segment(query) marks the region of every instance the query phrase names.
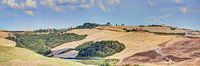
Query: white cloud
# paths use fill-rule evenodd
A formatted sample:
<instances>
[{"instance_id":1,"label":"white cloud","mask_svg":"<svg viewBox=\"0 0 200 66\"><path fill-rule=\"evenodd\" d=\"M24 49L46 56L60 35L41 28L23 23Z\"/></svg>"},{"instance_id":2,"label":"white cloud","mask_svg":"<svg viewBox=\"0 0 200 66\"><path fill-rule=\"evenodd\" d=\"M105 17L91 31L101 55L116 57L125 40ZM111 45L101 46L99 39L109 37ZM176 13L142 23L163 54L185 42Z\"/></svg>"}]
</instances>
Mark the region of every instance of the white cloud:
<instances>
[{"instance_id":1,"label":"white cloud","mask_svg":"<svg viewBox=\"0 0 200 66\"><path fill-rule=\"evenodd\" d=\"M61 5L61 8L59 9L66 10L76 10L81 8L82 9L89 9L93 7L97 7L101 9L102 11L106 11L108 7L113 7L111 6L119 5L121 1L122 0L44 0L40 2L42 3L40 4L48 6L54 10L59 10L54 8L56 7L60 7Z\"/></svg>"},{"instance_id":2,"label":"white cloud","mask_svg":"<svg viewBox=\"0 0 200 66\"><path fill-rule=\"evenodd\" d=\"M102 1L97 1L97 5L102 11L106 11L107 10L105 6Z\"/></svg>"},{"instance_id":3,"label":"white cloud","mask_svg":"<svg viewBox=\"0 0 200 66\"><path fill-rule=\"evenodd\" d=\"M3 3L7 5L11 8L16 9L23 9L23 4L16 3L15 0L3 0Z\"/></svg>"},{"instance_id":4,"label":"white cloud","mask_svg":"<svg viewBox=\"0 0 200 66\"><path fill-rule=\"evenodd\" d=\"M121 0L3 0L0 2L2 2L10 8L18 10L20 10L24 11L24 13L29 15L31 16L35 16L35 15L33 11L34 10L38 8L38 7L42 7L49 8L57 12L62 12L66 10L72 10L85 9L89 9L94 7L97 8L101 9L102 11L106 11L110 9L108 8L115 7L117 4L118 6L121 2Z\"/></svg>"},{"instance_id":5,"label":"white cloud","mask_svg":"<svg viewBox=\"0 0 200 66\"><path fill-rule=\"evenodd\" d=\"M11 8L16 9L20 9L33 8L33 9L37 7L37 3L36 0L27 0L24 2L16 2L16 0L3 0L3 3L7 5Z\"/></svg>"},{"instance_id":6,"label":"white cloud","mask_svg":"<svg viewBox=\"0 0 200 66\"><path fill-rule=\"evenodd\" d=\"M30 16L35 16L34 12L31 10L26 10L25 13Z\"/></svg>"},{"instance_id":7,"label":"white cloud","mask_svg":"<svg viewBox=\"0 0 200 66\"><path fill-rule=\"evenodd\" d=\"M82 0L58 0L58 3L77 3Z\"/></svg>"},{"instance_id":8,"label":"white cloud","mask_svg":"<svg viewBox=\"0 0 200 66\"><path fill-rule=\"evenodd\" d=\"M25 7L36 8L37 7L37 3L36 0L26 0L25 5L27 6Z\"/></svg>"},{"instance_id":9,"label":"white cloud","mask_svg":"<svg viewBox=\"0 0 200 66\"><path fill-rule=\"evenodd\" d=\"M3 0L3 3L7 5L9 7L17 10L21 10L25 12L24 13L31 16L35 16L35 15L32 10L33 9L37 8L37 4L36 0L27 0L24 2L22 1L18 2L15 0Z\"/></svg>"},{"instance_id":10,"label":"white cloud","mask_svg":"<svg viewBox=\"0 0 200 66\"><path fill-rule=\"evenodd\" d=\"M180 7L180 11L183 13L189 13L189 8L185 7Z\"/></svg>"}]
</instances>

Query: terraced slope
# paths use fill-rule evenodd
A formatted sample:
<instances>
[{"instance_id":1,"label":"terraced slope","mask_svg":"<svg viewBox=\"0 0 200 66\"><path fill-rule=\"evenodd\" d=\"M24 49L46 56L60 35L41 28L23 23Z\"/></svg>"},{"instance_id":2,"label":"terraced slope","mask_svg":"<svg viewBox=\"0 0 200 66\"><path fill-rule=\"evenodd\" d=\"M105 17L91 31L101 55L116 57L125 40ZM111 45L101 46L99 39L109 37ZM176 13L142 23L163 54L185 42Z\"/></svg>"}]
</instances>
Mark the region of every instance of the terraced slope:
<instances>
[{"instance_id":1,"label":"terraced slope","mask_svg":"<svg viewBox=\"0 0 200 66\"><path fill-rule=\"evenodd\" d=\"M156 35L151 33L143 32L127 32L113 31L107 30L91 29L76 29L74 30L68 31L68 33L85 34L89 35L86 37L88 38L78 41L71 42L69 43L65 43L59 46L52 49L52 51L55 51L60 49L69 48L74 48L79 45L85 42L89 41L93 41L110 40L114 40L124 43L126 47L122 52L115 54L109 57L106 58L110 58L123 59L134 54L138 52L142 52L145 51L158 47L159 44L173 39L177 37L173 36Z\"/></svg>"}]
</instances>

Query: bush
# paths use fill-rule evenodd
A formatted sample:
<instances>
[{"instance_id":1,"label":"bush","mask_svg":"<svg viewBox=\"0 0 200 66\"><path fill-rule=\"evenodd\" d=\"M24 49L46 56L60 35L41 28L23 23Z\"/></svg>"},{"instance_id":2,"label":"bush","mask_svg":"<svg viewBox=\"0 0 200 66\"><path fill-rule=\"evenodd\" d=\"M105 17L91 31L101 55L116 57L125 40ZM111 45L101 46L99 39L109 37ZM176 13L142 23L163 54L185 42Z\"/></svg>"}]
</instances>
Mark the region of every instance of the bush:
<instances>
[{"instance_id":1,"label":"bush","mask_svg":"<svg viewBox=\"0 0 200 66\"><path fill-rule=\"evenodd\" d=\"M92 60L88 59L90 60L78 60L77 62L87 65L93 65L104 66L108 65L112 66L116 66L116 64L121 60L117 59L102 59L96 60Z\"/></svg>"},{"instance_id":2,"label":"bush","mask_svg":"<svg viewBox=\"0 0 200 66\"><path fill-rule=\"evenodd\" d=\"M91 23L85 23L82 25L80 25L74 28L75 29L90 29L95 28L99 26L111 26L111 23L109 22L105 23L107 24L103 24Z\"/></svg>"},{"instance_id":3,"label":"bush","mask_svg":"<svg viewBox=\"0 0 200 66\"><path fill-rule=\"evenodd\" d=\"M186 34L184 33L171 33L159 32L155 32L155 34L160 35L175 35L184 36Z\"/></svg>"},{"instance_id":4,"label":"bush","mask_svg":"<svg viewBox=\"0 0 200 66\"><path fill-rule=\"evenodd\" d=\"M112 66L108 63L102 63L104 64L100 64L99 66Z\"/></svg>"},{"instance_id":5,"label":"bush","mask_svg":"<svg viewBox=\"0 0 200 66\"><path fill-rule=\"evenodd\" d=\"M84 29L89 28L89 29L98 27L99 26L101 25L94 23L84 23L84 24L76 27L76 29Z\"/></svg>"},{"instance_id":6,"label":"bush","mask_svg":"<svg viewBox=\"0 0 200 66\"><path fill-rule=\"evenodd\" d=\"M124 44L121 43L117 41L101 41L99 42L94 42L96 43L92 42L87 42L82 45L81 45L77 47L76 46L76 50L78 50L79 51L78 56L79 57L105 57L110 56L123 50L124 48L125 50L125 48Z\"/></svg>"}]
</instances>

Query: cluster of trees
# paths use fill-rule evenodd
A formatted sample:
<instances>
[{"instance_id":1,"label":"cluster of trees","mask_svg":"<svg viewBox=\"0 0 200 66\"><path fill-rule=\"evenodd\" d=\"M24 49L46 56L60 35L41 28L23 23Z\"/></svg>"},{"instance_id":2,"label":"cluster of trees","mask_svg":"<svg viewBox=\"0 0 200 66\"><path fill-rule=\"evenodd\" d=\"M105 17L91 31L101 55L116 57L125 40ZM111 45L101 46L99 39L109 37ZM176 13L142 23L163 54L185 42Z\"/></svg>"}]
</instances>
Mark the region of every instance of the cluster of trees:
<instances>
[{"instance_id":1,"label":"cluster of trees","mask_svg":"<svg viewBox=\"0 0 200 66\"><path fill-rule=\"evenodd\" d=\"M77 52L78 50L79 52L77 57L105 57L110 56L121 51L125 49L125 45L124 44L117 41L102 41L96 42L90 41L92 42L87 42L77 47L76 48Z\"/></svg>"},{"instance_id":2,"label":"cluster of trees","mask_svg":"<svg viewBox=\"0 0 200 66\"><path fill-rule=\"evenodd\" d=\"M154 24L152 25L146 25L148 26L143 25L139 25L139 27L161 27L166 26L164 24L160 25L156 25ZM172 30L174 30L178 28L176 27L167 26Z\"/></svg>"},{"instance_id":3,"label":"cluster of trees","mask_svg":"<svg viewBox=\"0 0 200 66\"><path fill-rule=\"evenodd\" d=\"M105 23L107 24L103 24L91 23L85 23L82 25L77 26L73 28L74 27L67 28L57 29L53 28L43 29L34 30L34 32L39 33L47 33L47 32L51 33L55 33L64 32L74 29L90 29L95 28L99 26L111 26L111 23L109 22Z\"/></svg>"},{"instance_id":4,"label":"cluster of trees","mask_svg":"<svg viewBox=\"0 0 200 66\"><path fill-rule=\"evenodd\" d=\"M186 34L184 33L173 33L161 32L152 32L148 30L136 29L131 29L131 30L124 28L123 30L127 32L146 32L153 33L157 35L175 35L184 36ZM169 29L174 30L178 28L172 27Z\"/></svg>"},{"instance_id":5,"label":"cluster of trees","mask_svg":"<svg viewBox=\"0 0 200 66\"><path fill-rule=\"evenodd\" d=\"M80 26L75 27L75 29L90 29L95 28L99 26L111 26L111 23L109 22L105 23L107 24L103 24L91 23L85 23L82 25L78 25Z\"/></svg>"},{"instance_id":6,"label":"cluster of trees","mask_svg":"<svg viewBox=\"0 0 200 66\"><path fill-rule=\"evenodd\" d=\"M154 32L155 34L160 35L174 35L185 36L185 33L171 33L159 32Z\"/></svg>"},{"instance_id":7,"label":"cluster of trees","mask_svg":"<svg viewBox=\"0 0 200 66\"><path fill-rule=\"evenodd\" d=\"M47 33L45 32L54 33L65 32L71 30L72 28L71 26L70 28L66 28L58 29L53 28L43 29L34 30L34 32L39 33Z\"/></svg>"},{"instance_id":8,"label":"cluster of trees","mask_svg":"<svg viewBox=\"0 0 200 66\"><path fill-rule=\"evenodd\" d=\"M15 34L15 37L9 36L11 37L7 37L7 39L13 40L18 44L16 45L17 47L26 48L32 50L42 55L48 55L46 54L50 53L50 49L66 42L68 42L80 40L84 39L87 36L85 35L78 35L73 33L61 34L53 33L49 33L51 34Z\"/></svg>"},{"instance_id":9,"label":"cluster of trees","mask_svg":"<svg viewBox=\"0 0 200 66\"><path fill-rule=\"evenodd\" d=\"M153 25L148 25L148 27L163 27L164 25L165 24L161 25L151 24Z\"/></svg>"},{"instance_id":10,"label":"cluster of trees","mask_svg":"<svg viewBox=\"0 0 200 66\"><path fill-rule=\"evenodd\" d=\"M147 30L137 29L131 29L131 30L124 28L123 30L127 32L151 32Z\"/></svg>"}]
</instances>

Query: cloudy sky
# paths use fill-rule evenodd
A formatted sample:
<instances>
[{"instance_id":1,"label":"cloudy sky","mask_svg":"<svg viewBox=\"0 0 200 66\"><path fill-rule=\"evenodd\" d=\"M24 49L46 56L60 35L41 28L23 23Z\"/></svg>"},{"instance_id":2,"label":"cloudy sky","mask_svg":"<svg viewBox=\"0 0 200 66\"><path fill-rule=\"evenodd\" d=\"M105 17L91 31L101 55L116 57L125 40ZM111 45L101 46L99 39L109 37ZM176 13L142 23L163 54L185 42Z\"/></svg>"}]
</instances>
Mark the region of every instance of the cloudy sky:
<instances>
[{"instance_id":1,"label":"cloudy sky","mask_svg":"<svg viewBox=\"0 0 200 66\"><path fill-rule=\"evenodd\" d=\"M112 22L113 24L118 23L122 23L126 25L157 24L165 24L183 28L187 28L200 30L200 0L0 0L0 29L13 30L30 30L42 28L64 28L79 25L85 22L90 22L101 23Z\"/></svg>"}]
</instances>

